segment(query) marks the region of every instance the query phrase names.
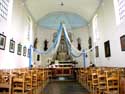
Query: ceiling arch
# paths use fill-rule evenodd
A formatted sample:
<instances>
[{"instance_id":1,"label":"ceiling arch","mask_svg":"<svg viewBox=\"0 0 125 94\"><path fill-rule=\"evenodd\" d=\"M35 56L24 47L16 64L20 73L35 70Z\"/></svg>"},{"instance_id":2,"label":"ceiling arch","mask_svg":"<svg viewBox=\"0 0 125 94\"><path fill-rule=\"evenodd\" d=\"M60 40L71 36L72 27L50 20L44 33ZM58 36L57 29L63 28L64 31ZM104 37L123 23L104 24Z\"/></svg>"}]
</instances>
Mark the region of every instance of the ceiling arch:
<instances>
[{"instance_id":1,"label":"ceiling arch","mask_svg":"<svg viewBox=\"0 0 125 94\"><path fill-rule=\"evenodd\" d=\"M57 28L61 22L64 22L66 25L68 30L69 29L74 29L83 27L88 25L88 23L84 18L79 15L75 13L62 11L56 11L58 12L53 12L48 14L41 18L38 22L38 24L42 27L50 29L57 29Z\"/></svg>"},{"instance_id":2,"label":"ceiling arch","mask_svg":"<svg viewBox=\"0 0 125 94\"><path fill-rule=\"evenodd\" d=\"M58 12L63 12L63 13L65 12L74 13L78 15L80 15L80 17L81 17L87 22L89 22L91 20L97 9L100 5L102 1L103 0L24 0L24 3L27 9L30 13L32 17L33 17L36 22L36 23L40 23L42 17L44 20L46 15L47 17L47 14L56 12L60 11ZM61 16L62 18L66 18L65 16ZM63 3L63 6L60 4Z\"/></svg>"}]
</instances>

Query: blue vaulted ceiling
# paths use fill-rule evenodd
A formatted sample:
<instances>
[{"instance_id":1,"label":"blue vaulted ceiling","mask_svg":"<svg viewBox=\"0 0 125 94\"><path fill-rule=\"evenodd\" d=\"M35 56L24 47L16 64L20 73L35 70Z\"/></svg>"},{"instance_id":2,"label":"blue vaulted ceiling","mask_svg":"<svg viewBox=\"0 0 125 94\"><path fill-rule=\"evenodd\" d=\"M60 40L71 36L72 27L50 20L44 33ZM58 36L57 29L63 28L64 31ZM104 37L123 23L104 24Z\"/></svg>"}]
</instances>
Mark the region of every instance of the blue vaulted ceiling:
<instances>
[{"instance_id":1,"label":"blue vaulted ceiling","mask_svg":"<svg viewBox=\"0 0 125 94\"><path fill-rule=\"evenodd\" d=\"M66 26L66 28L70 30L70 29L74 29L84 27L88 25L88 23L84 18L77 14L76 13L68 12L58 11L60 12L53 12L46 15L38 21L39 26L40 26L44 28L51 29L56 29L56 31L58 27L60 23L60 22L64 22Z\"/></svg>"}]
</instances>

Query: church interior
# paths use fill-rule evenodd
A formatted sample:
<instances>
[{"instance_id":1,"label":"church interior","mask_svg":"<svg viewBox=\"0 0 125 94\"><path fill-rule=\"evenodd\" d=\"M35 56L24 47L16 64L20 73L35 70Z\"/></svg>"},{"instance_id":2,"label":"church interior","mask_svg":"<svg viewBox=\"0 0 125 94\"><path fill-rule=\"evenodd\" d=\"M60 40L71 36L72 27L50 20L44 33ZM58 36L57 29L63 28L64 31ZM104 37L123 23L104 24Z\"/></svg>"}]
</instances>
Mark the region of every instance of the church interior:
<instances>
[{"instance_id":1,"label":"church interior","mask_svg":"<svg viewBox=\"0 0 125 94\"><path fill-rule=\"evenodd\" d=\"M125 94L125 0L0 0L0 94Z\"/></svg>"}]
</instances>

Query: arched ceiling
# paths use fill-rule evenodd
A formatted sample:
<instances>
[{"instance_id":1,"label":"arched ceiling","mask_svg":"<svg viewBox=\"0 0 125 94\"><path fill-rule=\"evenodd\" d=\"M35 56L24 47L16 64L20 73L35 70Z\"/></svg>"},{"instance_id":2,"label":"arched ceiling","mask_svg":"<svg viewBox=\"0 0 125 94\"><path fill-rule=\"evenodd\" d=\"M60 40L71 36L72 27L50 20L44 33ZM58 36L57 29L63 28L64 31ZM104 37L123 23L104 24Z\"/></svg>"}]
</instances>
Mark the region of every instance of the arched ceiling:
<instances>
[{"instance_id":1,"label":"arched ceiling","mask_svg":"<svg viewBox=\"0 0 125 94\"><path fill-rule=\"evenodd\" d=\"M56 29L56 31L59 26L61 22L65 23L66 27L68 30L75 29L87 26L88 24L86 20L82 17L79 15L75 13L60 11L56 12L53 12L46 15L39 20L38 23L40 26L48 29Z\"/></svg>"},{"instance_id":2,"label":"arched ceiling","mask_svg":"<svg viewBox=\"0 0 125 94\"><path fill-rule=\"evenodd\" d=\"M36 22L40 23L41 19L47 15L51 13L55 13L60 12L69 13L67 12L72 13L79 15L81 15L79 16L83 18L83 20L86 20L84 21L89 22L93 16L95 12L99 6L102 0L23 0L25 1L25 5L32 16ZM61 4L63 1L63 6L61 6Z\"/></svg>"}]
</instances>

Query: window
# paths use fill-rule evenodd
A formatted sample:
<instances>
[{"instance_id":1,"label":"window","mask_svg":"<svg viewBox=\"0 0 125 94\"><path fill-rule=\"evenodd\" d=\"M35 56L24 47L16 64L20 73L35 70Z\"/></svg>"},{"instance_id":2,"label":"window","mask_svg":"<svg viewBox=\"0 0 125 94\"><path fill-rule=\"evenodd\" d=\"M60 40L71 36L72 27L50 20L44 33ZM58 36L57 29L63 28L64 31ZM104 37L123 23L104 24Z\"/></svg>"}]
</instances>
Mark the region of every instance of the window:
<instances>
[{"instance_id":1,"label":"window","mask_svg":"<svg viewBox=\"0 0 125 94\"><path fill-rule=\"evenodd\" d=\"M95 15L92 22L93 26L93 40L95 44L99 39L99 34L98 21L98 17L99 16Z\"/></svg>"},{"instance_id":2,"label":"window","mask_svg":"<svg viewBox=\"0 0 125 94\"><path fill-rule=\"evenodd\" d=\"M120 19L121 21L125 19L125 0L118 0L119 10Z\"/></svg>"},{"instance_id":3,"label":"window","mask_svg":"<svg viewBox=\"0 0 125 94\"><path fill-rule=\"evenodd\" d=\"M125 19L125 0L114 0L114 4L116 17L116 21L117 25L118 25L124 21Z\"/></svg>"},{"instance_id":4,"label":"window","mask_svg":"<svg viewBox=\"0 0 125 94\"><path fill-rule=\"evenodd\" d=\"M31 45L32 44L33 46L33 39L34 41L33 32L32 19L30 16L27 16L25 20L25 28L24 26L25 30L24 35L25 43L27 43L27 45Z\"/></svg>"},{"instance_id":5,"label":"window","mask_svg":"<svg viewBox=\"0 0 125 94\"><path fill-rule=\"evenodd\" d=\"M27 39L28 41L32 41L33 39L33 34L32 31L33 33L32 29L33 31L32 26L32 20L30 16L28 16L27 19Z\"/></svg>"},{"instance_id":6,"label":"window","mask_svg":"<svg viewBox=\"0 0 125 94\"><path fill-rule=\"evenodd\" d=\"M9 0L0 0L0 21L2 19L7 20L8 12L9 4Z\"/></svg>"}]
</instances>

